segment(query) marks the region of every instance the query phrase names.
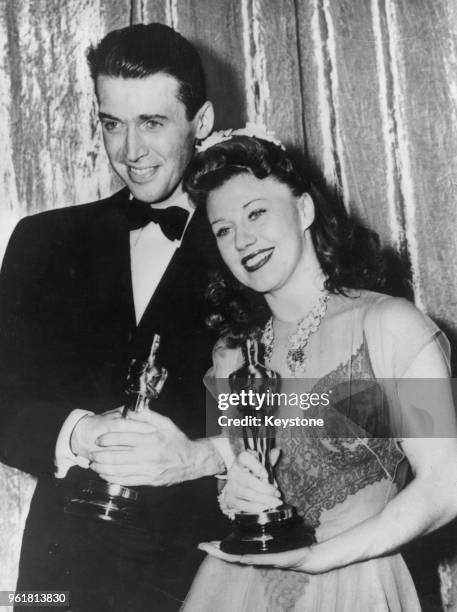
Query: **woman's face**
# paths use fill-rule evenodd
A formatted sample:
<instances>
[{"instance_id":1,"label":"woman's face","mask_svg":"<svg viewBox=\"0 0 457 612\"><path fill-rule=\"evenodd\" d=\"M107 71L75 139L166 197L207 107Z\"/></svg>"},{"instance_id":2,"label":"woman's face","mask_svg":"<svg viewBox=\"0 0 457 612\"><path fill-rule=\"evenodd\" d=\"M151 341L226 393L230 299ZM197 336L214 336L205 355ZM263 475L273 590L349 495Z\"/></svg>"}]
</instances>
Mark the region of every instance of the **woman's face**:
<instances>
[{"instance_id":1,"label":"woman's face","mask_svg":"<svg viewBox=\"0 0 457 612\"><path fill-rule=\"evenodd\" d=\"M271 178L258 179L250 174L242 174L232 178L220 187L209 194L207 205L208 217L217 241L218 247L224 261L236 278L245 285L259 292L272 293L282 288L295 276L304 263L305 238L303 233L311 223L309 206L304 205L308 196L295 197L288 186Z\"/></svg>"}]
</instances>

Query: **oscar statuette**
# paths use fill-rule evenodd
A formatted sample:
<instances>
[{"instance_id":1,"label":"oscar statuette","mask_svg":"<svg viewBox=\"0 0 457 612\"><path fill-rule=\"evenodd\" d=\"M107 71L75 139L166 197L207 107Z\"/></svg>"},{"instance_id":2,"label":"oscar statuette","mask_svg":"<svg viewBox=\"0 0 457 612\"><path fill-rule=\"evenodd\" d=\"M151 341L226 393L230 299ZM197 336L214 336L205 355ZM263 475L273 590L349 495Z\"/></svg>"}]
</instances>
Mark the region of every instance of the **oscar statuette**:
<instances>
[{"instance_id":1,"label":"oscar statuette","mask_svg":"<svg viewBox=\"0 0 457 612\"><path fill-rule=\"evenodd\" d=\"M143 506L140 491L135 488L109 483L98 477L94 472L94 477L86 481L68 501L65 506L66 513L85 518L96 519L117 524L121 526L138 529L144 529ZM168 374L167 370L159 365L157 359L157 353L160 343L160 336L155 333L147 361L132 360L126 380L126 399L121 418L127 418L130 412L141 412L149 409L152 402L157 399L165 383Z\"/></svg>"},{"instance_id":2,"label":"oscar statuette","mask_svg":"<svg viewBox=\"0 0 457 612\"><path fill-rule=\"evenodd\" d=\"M310 545L315 542L314 528L306 524L293 506L283 502L279 507L265 510L259 513L237 512L233 520L234 531L220 543L221 550L230 554L250 554L280 552ZM257 397L253 394L269 394L280 393L281 381L279 374L267 368L258 361L258 342L253 339L247 339L243 349L244 365L229 376L230 392L246 397ZM270 451L275 447L275 428L264 419L275 412L276 406L263 403L260 410L254 399L250 404L239 408L242 417L248 417L245 421L248 425L242 425L242 436L245 449L255 454L267 471L269 482L274 484L274 469L270 460Z\"/></svg>"}]
</instances>

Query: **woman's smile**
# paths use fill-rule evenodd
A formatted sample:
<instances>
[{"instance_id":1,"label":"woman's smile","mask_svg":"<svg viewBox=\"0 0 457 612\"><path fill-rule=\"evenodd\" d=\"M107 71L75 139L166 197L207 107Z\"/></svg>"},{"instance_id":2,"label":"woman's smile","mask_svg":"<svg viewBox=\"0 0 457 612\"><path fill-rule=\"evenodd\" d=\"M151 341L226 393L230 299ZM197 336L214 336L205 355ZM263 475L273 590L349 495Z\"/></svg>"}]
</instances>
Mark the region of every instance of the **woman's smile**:
<instances>
[{"instance_id":1,"label":"woman's smile","mask_svg":"<svg viewBox=\"0 0 457 612\"><path fill-rule=\"evenodd\" d=\"M254 272L258 270L266 264L271 258L276 247L271 247L269 248L261 249L254 252L242 258L241 262L244 268L249 272Z\"/></svg>"}]
</instances>

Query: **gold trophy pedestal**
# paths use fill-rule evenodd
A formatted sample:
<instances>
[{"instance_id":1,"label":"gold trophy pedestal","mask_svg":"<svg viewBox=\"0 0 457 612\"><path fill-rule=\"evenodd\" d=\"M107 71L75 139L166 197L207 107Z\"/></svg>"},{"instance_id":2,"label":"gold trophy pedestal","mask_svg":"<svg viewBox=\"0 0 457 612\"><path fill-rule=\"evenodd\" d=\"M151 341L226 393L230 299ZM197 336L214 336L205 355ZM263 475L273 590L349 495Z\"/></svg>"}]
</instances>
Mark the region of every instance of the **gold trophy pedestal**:
<instances>
[{"instance_id":1,"label":"gold trophy pedestal","mask_svg":"<svg viewBox=\"0 0 457 612\"><path fill-rule=\"evenodd\" d=\"M222 541L220 547L222 551L231 554L253 554L282 552L302 547L308 547L315 542L314 529L304 523L303 519L297 514L296 509L288 504L283 504L277 508L259 513L236 513L233 523L234 531Z\"/></svg>"}]
</instances>

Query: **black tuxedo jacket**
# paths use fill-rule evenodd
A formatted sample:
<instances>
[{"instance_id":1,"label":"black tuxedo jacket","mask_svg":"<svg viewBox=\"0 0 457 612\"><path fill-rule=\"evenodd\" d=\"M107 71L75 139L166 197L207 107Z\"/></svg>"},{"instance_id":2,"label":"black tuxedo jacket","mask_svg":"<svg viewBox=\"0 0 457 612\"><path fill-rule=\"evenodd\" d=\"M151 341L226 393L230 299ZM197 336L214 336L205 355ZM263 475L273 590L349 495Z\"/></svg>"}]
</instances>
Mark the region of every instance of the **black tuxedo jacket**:
<instances>
[{"instance_id":1,"label":"black tuxedo jacket","mask_svg":"<svg viewBox=\"0 0 457 612\"><path fill-rule=\"evenodd\" d=\"M156 409L168 416L191 437L203 437L205 433L205 413L202 377L211 362L211 348L214 342L204 325L205 311L204 294L211 265L217 260L216 248L204 211L196 211L140 322L136 326L131 283L129 230L127 221L128 191L124 190L100 202L42 213L22 220L14 231L4 259L0 281L0 459L5 463L40 477L27 523L22 552L22 588L65 588L65 579L57 576L62 567L72 574L69 552L49 567L49 546L59 546L65 526L62 508L61 484L53 478L55 445L60 428L71 410L82 407L100 413L122 404L125 379L130 359L147 357L154 332L161 335L160 361L170 372ZM163 571L163 583L158 589L176 589L176 600L182 597L199 560L190 550L199 539L217 536L211 530L212 520L216 517L214 481L202 480L166 488L145 487L150 501L156 549L176 562L182 577L172 579ZM86 477L85 470L75 469L73 475ZM48 583L38 585L33 573ZM116 580L115 576L108 575L105 580ZM165 604L152 609L168 609Z\"/></svg>"}]
</instances>

